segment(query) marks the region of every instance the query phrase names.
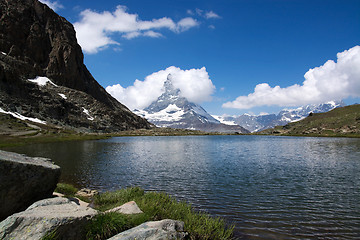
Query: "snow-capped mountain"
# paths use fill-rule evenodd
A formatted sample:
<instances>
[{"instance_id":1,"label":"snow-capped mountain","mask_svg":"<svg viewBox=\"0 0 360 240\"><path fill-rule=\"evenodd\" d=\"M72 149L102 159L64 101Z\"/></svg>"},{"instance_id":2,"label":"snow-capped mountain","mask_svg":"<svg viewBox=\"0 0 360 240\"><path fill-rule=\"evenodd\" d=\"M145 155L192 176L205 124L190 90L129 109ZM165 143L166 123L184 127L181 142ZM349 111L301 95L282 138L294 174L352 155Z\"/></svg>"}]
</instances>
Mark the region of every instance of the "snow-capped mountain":
<instances>
[{"instance_id":1,"label":"snow-capped mountain","mask_svg":"<svg viewBox=\"0 0 360 240\"><path fill-rule=\"evenodd\" d=\"M231 132L248 133L249 131L237 125L227 125L220 122L205 111L200 105L190 102L185 98L181 96L180 89L175 88L172 83L172 77L170 73L164 83L164 88L165 92L155 101L143 110L134 110L134 113L144 117L145 119L159 127L181 128L186 129L200 130L204 131Z\"/></svg>"},{"instance_id":2,"label":"snow-capped mountain","mask_svg":"<svg viewBox=\"0 0 360 240\"><path fill-rule=\"evenodd\" d=\"M285 125L290 122L293 122L301 120L308 116L311 113L318 113L327 112L335 108L346 106L342 101L330 101L330 102L319 104L313 104L300 107L293 109L284 109L277 114L254 115L245 114L238 116L213 116L221 122L226 123L230 123L237 124L247 129L252 132L256 132L260 131L277 126L281 126Z\"/></svg>"}]
</instances>

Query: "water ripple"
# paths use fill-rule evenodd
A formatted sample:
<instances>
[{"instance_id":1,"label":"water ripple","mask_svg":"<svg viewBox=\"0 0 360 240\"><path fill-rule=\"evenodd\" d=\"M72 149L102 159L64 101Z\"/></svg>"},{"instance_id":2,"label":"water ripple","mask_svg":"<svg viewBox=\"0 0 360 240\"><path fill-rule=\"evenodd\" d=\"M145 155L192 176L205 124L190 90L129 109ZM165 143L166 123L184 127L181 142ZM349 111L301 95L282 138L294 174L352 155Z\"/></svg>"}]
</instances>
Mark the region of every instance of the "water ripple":
<instances>
[{"instance_id":1,"label":"water ripple","mask_svg":"<svg viewBox=\"0 0 360 240\"><path fill-rule=\"evenodd\" d=\"M275 137L256 136L206 136L202 137L142 137L116 138L99 141L31 145L12 150L30 155L49 157L62 167L62 179L80 186L95 188L104 191L137 185L149 190L165 191L179 199L189 202L196 208L224 218L230 223L235 223L235 234L238 239L360 239L360 139Z\"/></svg>"}]
</instances>

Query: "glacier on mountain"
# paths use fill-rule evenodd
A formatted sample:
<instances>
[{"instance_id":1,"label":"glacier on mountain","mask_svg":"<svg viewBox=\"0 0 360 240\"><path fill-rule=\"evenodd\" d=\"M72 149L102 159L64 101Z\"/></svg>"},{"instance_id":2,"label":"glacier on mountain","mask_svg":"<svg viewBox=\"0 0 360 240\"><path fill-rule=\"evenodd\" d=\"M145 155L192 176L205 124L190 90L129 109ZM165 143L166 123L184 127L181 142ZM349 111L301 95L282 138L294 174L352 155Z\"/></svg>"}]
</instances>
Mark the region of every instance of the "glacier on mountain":
<instances>
[{"instance_id":1,"label":"glacier on mountain","mask_svg":"<svg viewBox=\"0 0 360 240\"><path fill-rule=\"evenodd\" d=\"M174 87L172 83L172 77L170 73L164 83L164 92L158 99L142 110L134 110L135 113L145 118L150 122L160 127L182 128L195 130L223 132L230 132L247 133L247 130L237 125L230 125L224 124L209 114L199 105L195 103L189 102L186 98L181 95L180 89Z\"/></svg>"}]
</instances>

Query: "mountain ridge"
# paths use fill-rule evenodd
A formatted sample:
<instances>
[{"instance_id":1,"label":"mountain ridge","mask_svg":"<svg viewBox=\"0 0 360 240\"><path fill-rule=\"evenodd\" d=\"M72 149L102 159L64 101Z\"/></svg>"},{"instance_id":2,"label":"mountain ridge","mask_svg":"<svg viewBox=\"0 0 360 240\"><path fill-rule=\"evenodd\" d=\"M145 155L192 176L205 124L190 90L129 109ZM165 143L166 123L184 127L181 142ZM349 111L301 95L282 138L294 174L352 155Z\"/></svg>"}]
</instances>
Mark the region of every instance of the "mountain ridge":
<instances>
[{"instance_id":1,"label":"mountain ridge","mask_svg":"<svg viewBox=\"0 0 360 240\"><path fill-rule=\"evenodd\" d=\"M29 117L38 118L48 123L58 125L62 127L88 131L102 131L109 132L140 128L149 128L153 126L145 120L132 113L129 109L110 96L100 84L96 81L83 63L83 53L77 42L74 27L64 18L56 14L52 9L36 0L14 0L10 1L0 0L0 108L7 112L17 113ZM48 84L40 86L28 80L46 77L58 87L55 92L55 86ZM91 121L84 112L84 108L95 117ZM68 95L65 99L59 94Z\"/></svg>"},{"instance_id":2,"label":"mountain ridge","mask_svg":"<svg viewBox=\"0 0 360 240\"><path fill-rule=\"evenodd\" d=\"M328 112L322 113L317 113L311 114L306 118L296 122L289 123L284 126L280 126L262 131L260 134L287 135L312 136L335 136L360 137L360 105L357 104L341 107L336 108Z\"/></svg>"},{"instance_id":3,"label":"mountain ridge","mask_svg":"<svg viewBox=\"0 0 360 240\"><path fill-rule=\"evenodd\" d=\"M301 120L308 116L311 113L318 113L327 112L335 108L346 106L342 101L329 101L329 102L318 104L311 104L303 106L293 109L285 109L281 110L278 114L269 114L255 115L245 114L238 116L214 116L221 121L240 125L252 132L256 132L260 131L277 126L282 126L292 122Z\"/></svg>"}]
</instances>

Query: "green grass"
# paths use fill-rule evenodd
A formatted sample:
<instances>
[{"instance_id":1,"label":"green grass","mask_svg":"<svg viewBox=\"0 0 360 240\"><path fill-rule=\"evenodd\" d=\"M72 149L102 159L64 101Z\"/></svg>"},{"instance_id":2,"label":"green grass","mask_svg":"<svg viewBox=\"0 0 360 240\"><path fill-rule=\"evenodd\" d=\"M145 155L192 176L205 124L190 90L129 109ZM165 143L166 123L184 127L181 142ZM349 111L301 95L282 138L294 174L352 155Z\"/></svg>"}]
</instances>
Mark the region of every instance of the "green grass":
<instances>
[{"instance_id":1,"label":"green grass","mask_svg":"<svg viewBox=\"0 0 360 240\"><path fill-rule=\"evenodd\" d=\"M110 229L99 228L101 229L94 228L96 231L91 230L92 234L91 236L102 236L101 230L112 234L117 228L123 230L122 226L132 227L147 221L155 221L165 219L182 220L185 224L185 231L189 233L189 239L195 240L206 239L232 239L233 226L227 227L223 219L218 218L214 218L205 213L196 212L190 205L184 202L180 202L164 193L156 192L145 192L141 188L135 187L120 190L101 194L96 197L94 203L98 209L104 211L123 204L129 201L135 201L144 213L135 215L131 218L126 216L127 223L123 225L118 225L117 222L119 216L103 216L101 220L94 220L97 221L104 221L104 218L108 218L112 223ZM94 239L105 239L103 238L91 238ZM111 234L105 234L107 237ZM97 224L100 225L107 225L105 224Z\"/></svg>"},{"instance_id":2,"label":"green grass","mask_svg":"<svg viewBox=\"0 0 360 240\"><path fill-rule=\"evenodd\" d=\"M67 197L74 197L76 192L78 191L78 189L72 185L70 184L62 183L58 183L56 188L55 191L56 192L63 194Z\"/></svg>"}]
</instances>

